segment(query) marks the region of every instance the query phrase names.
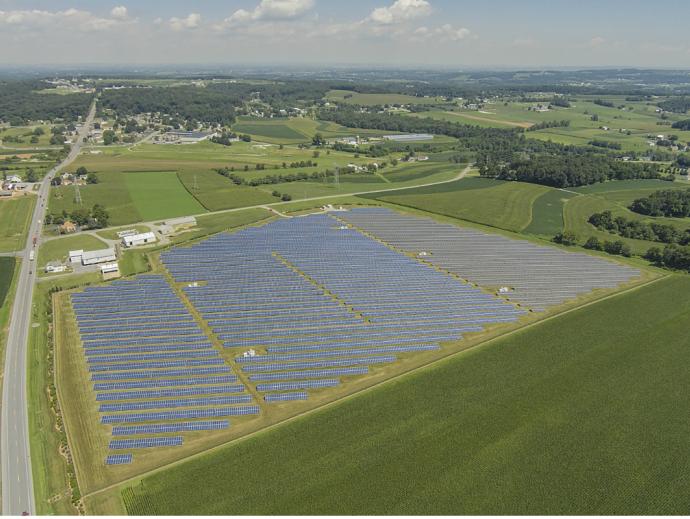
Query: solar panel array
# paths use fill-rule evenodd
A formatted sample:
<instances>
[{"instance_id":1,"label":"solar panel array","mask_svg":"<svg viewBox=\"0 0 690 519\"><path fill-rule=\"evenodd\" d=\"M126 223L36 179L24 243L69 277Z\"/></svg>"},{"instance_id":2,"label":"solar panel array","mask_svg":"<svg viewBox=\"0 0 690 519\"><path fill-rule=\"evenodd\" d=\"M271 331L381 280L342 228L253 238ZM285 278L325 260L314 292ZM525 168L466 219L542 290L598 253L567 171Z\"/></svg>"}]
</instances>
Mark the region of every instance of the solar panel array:
<instances>
[{"instance_id":1,"label":"solar panel array","mask_svg":"<svg viewBox=\"0 0 690 519\"><path fill-rule=\"evenodd\" d=\"M72 294L71 298L87 363L103 424L113 424L113 436L119 437L110 443L110 449L140 449L182 445L183 436L161 436L173 432L182 433L219 430L229 427L228 420L207 420L211 418L256 414L260 411L257 405L250 405L253 399L210 342L193 317L163 276L144 275L132 280L119 280L106 286L85 288L82 292ZM106 458L106 464L113 465L132 462L132 455L117 454ZM147 438L119 438L139 434L153 435Z\"/></svg>"},{"instance_id":2,"label":"solar panel array","mask_svg":"<svg viewBox=\"0 0 690 519\"><path fill-rule=\"evenodd\" d=\"M553 305L558 305L598 288L613 288L641 274L638 270L615 262L581 253L567 252L557 248L537 245L530 242L437 222L428 218L400 214L386 208L358 208L338 215L341 220L349 223L395 248L417 254L425 252L424 260L481 286L510 288L507 298L536 311L542 311Z\"/></svg>"},{"instance_id":3,"label":"solar panel array","mask_svg":"<svg viewBox=\"0 0 690 519\"><path fill-rule=\"evenodd\" d=\"M220 234L189 247L178 247L162 253L161 259L176 281L187 284L185 294L226 347L246 350L236 358L240 368L264 395L266 403L308 398L308 390L337 386L342 378L368 374L378 366L396 362L399 356L438 349L440 341L460 339L465 333L480 331L490 324L516 321L524 311L453 277L405 256L326 215L312 215L304 217L285 219L231 234Z\"/></svg>"}]
</instances>

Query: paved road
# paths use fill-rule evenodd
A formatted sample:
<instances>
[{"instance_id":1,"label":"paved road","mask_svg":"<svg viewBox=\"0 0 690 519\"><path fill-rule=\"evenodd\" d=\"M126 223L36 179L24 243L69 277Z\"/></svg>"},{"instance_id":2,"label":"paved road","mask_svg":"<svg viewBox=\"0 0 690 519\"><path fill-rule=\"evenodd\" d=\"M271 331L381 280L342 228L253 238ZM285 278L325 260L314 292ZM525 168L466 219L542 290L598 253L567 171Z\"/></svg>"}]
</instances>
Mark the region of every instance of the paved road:
<instances>
[{"instance_id":1,"label":"paved road","mask_svg":"<svg viewBox=\"0 0 690 519\"><path fill-rule=\"evenodd\" d=\"M34 211L30 227L29 238L23 253L24 259L19 276L8 336L2 397L2 412L0 424L0 454L2 458L2 507L3 515L19 515L24 512L35 513L28 427L27 372L27 344L31 321L33 289L36 279L36 261L28 261L30 251L34 248L31 237L37 236L36 255L41 241L41 223L46 212L46 207L50 186L50 181L57 172L71 163L77 156L81 147L82 138L87 135L95 114L95 103L94 103L74 145L65 160L48 172L38 191L39 199Z\"/></svg>"}]
</instances>

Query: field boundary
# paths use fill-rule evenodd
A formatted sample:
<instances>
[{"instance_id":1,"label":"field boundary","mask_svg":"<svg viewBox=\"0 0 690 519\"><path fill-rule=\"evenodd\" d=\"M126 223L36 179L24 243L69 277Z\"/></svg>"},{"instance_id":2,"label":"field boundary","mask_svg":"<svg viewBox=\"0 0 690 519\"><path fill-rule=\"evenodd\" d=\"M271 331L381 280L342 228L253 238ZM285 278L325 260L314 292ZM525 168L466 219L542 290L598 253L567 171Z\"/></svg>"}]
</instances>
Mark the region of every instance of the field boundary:
<instances>
[{"instance_id":1,"label":"field boundary","mask_svg":"<svg viewBox=\"0 0 690 519\"><path fill-rule=\"evenodd\" d=\"M258 434L264 433L312 414L340 404L380 387L433 366L450 360L460 355L488 345L499 339L503 339L512 335L556 318L618 296L632 292L672 276L671 272L609 294L605 294L592 300L541 318L518 328L505 332L481 342L431 361L381 381L338 399L287 418L244 436L227 441L203 451L172 462L96 490L82 496L85 499L123 486L129 483L138 481L148 476L171 468L196 458L210 454L218 450L252 438Z\"/></svg>"}]
</instances>

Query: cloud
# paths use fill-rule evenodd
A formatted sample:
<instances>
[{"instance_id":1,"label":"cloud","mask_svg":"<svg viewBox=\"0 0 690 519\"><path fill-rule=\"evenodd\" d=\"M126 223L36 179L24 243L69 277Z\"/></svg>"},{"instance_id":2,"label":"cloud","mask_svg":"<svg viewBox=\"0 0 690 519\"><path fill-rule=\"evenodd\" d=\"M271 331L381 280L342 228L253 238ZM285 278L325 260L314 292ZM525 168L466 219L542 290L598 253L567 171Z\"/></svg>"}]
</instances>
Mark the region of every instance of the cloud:
<instances>
[{"instance_id":1,"label":"cloud","mask_svg":"<svg viewBox=\"0 0 690 519\"><path fill-rule=\"evenodd\" d=\"M245 24L253 22L264 21L271 21L288 20L296 18L308 12L314 6L314 0L262 0L251 12L244 9L239 9L233 13L230 17L226 18L220 26L220 28Z\"/></svg>"},{"instance_id":2,"label":"cloud","mask_svg":"<svg viewBox=\"0 0 690 519\"><path fill-rule=\"evenodd\" d=\"M197 13L190 13L187 17L183 18L178 18L176 17L170 18L169 22L170 28L174 31L179 31L191 29L196 29L199 25L201 21L201 15Z\"/></svg>"},{"instance_id":3,"label":"cloud","mask_svg":"<svg viewBox=\"0 0 690 519\"><path fill-rule=\"evenodd\" d=\"M456 28L450 24L445 24L438 27L432 28L425 26L419 27L413 31L411 38L415 41L424 41L433 39L437 41L460 41L473 35L468 28L460 27Z\"/></svg>"},{"instance_id":4,"label":"cloud","mask_svg":"<svg viewBox=\"0 0 690 519\"><path fill-rule=\"evenodd\" d=\"M519 37L514 39L511 45L512 47L517 48L534 49L539 47L539 42L532 37L526 36L528 37Z\"/></svg>"},{"instance_id":5,"label":"cloud","mask_svg":"<svg viewBox=\"0 0 690 519\"><path fill-rule=\"evenodd\" d=\"M0 11L0 26L5 25L20 29L44 29L58 26L62 29L75 29L87 32L94 31L100 31L110 29L127 20L127 11L125 7L117 6L111 12L111 18L100 17L87 11L72 8L62 11L26 10Z\"/></svg>"},{"instance_id":6,"label":"cloud","mask_svg":"<svg viewBox=\"0 0 690 519\"><path fill-rule=\"evenodd\" d=\"M120 5L115 7L111 10L110 14L113 19L120 20L126 20L128 17L128 12L127 7Z\"/></svg>"},{"instance_id":7,"label":"cloud","mask_svg":"<svg viewBox=\"0 0 690 519\"><path fill-rule=\"evenodd\" d=\"M589 40L589 46L594 47L598 47L606 43L606 39L600 36L595 36Z\"/></svg>"},{"instance_id":8,"label":"cloud","mask_svg":"<svg viewBox=\"0 0 690 519\"><path fill-rule=\"evenodd\" d=\"M432 9L431 4L426 0L396 0L394 3L386 7L375 8L368 17L367 20L377 24L387 25L400 23L417 18L427 16L431 13Z\"/></svg>"}]
</instances>

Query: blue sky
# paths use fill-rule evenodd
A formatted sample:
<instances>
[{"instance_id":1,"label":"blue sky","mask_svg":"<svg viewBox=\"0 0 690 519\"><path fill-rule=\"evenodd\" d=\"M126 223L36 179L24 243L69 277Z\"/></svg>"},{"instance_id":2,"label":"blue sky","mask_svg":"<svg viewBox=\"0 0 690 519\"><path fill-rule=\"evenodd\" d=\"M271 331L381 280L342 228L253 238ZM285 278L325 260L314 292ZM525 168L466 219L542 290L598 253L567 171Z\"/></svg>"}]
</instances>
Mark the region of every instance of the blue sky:
<instances>
[{"instance_id":1,"label":"blue sky","mask_svg":"<svg viewBox=\"0 0 690 519\"><path fill-rule=\"evenodd\" d=\"M565 1L449 0L210 0L193 2L177 0L90 0L0 0L0 64L70 64L89 63L112 64L349 64L407 66L427 65L452 67L633 66L690 68L689 1L667 0L660 10L648 1L598 0Z\"/></svg>"}]
</instances>

